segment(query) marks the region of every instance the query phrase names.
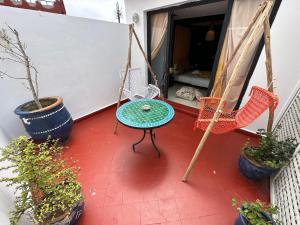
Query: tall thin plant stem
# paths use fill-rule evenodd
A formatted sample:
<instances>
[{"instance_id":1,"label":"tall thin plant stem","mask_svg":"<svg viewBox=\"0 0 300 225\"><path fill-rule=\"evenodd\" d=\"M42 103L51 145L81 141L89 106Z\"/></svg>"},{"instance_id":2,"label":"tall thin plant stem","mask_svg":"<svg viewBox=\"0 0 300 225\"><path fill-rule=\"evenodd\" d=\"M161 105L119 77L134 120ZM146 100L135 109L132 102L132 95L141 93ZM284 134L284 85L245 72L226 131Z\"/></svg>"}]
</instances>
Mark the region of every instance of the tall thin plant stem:
<instances>
[{"instance_id":1,"label":"tall thin plant stem","mask_svg":"<svg viewBox=\"0 0 300 225\"><path fill-rule=\"evenodd\" d=\"M37 74L38 76L38 71L34 65L32 64L30 59L25 50L26 48L25 44L21 42L20 36L17 30L7 25L9 31L14 35L15 41L8 35L5 29L0 30L0 48L2 55L0 55L0 60L4 61L8 61L25 65L26 71L26 76L22 77L17 76L8 74L6 71L0 71L0 78L6 77L8 78L20 80L26 80L27 82L35 103L38 109L43 108L39 100L38 85Z\"/></svg>"}]
</instances>

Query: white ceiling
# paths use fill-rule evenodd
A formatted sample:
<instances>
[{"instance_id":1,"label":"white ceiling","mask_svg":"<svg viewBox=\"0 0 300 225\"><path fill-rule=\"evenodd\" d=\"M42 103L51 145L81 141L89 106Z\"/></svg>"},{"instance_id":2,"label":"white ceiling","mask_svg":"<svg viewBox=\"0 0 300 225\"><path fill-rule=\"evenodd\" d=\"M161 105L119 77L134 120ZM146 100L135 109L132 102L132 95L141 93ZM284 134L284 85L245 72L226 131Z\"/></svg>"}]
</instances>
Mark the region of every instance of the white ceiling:
<instances>
[{"instance_id":1,"label":"white ceiling","mask_svg":"<svg viewBox=\"0 0 300 225\"><path fill-rule=\"evenodd\" d=\"M228 0L224 0L219 2L201 5L196 6L187 8L179 9L174 11L175 16L174 17L175 20L182 19L193 18L197 17L201 17L213 15L223 14L226 12Z\"/></svg>"}]
</instances>

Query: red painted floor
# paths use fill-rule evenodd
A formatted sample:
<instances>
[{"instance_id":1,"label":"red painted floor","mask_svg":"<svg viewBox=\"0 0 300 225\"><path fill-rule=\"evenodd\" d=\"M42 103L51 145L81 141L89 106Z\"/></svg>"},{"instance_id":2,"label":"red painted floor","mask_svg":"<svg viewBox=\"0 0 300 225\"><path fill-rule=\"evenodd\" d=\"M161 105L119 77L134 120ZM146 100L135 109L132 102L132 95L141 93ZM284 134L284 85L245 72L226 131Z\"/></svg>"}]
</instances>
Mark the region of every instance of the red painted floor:
<instances>
[{"instance_id":1,"label":"red painted floor","mask_svg":"<svg viewBox=\"0 0 300 225\"><path fill-rule=\"evenodd\" d=\"M191 175L188 183L181 182L181 178L203 133L199 131L193 131L193 125L195 118L182 112L177 112L173 121L166 126L156 130L156 142L161 151L162 155L159 159L154 151L149 137L137 147L137 153L133 153L131 145L141 137L142 131L135 130L120 125L117 136L113 134L113 130L115 118L113 109L111 108L75 124L74 130L66 151L66 155L76 159L81 169L79 180L82 184L85 198L85 210L79 225L228 225L232 224L237 214L231 205L232 196L241 199L254 200L258 198L265 201L269 200L268 183L249 181L239 173L237 163L240 149L249 137L239 132L233 132L223 135L211 135Z\"/></svg>"}]
</instances>

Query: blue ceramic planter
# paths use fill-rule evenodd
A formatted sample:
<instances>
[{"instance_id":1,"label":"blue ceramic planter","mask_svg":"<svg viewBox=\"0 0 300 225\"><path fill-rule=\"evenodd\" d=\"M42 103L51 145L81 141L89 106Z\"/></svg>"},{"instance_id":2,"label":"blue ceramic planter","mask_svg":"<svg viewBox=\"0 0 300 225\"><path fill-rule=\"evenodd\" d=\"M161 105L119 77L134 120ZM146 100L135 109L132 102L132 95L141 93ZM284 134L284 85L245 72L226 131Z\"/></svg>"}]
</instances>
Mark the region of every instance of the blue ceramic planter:
<instances>
[{"instance_id":1,"label":"blue ceramic planter","mask_svg":"<svg viewBox=\"0 0 300 225\"><path fill-rule=\"evenodd\" d=\"M247 177L247 178L255 180L259 180L270 176L273 173L277 171L277 169L266 168L258 166L249 161L242 153L239 159L239 166L241 173Z\"/></svg>"},{"instance_id":2,"label":"blue ceramic planter","mask_svg":"<svg viewBox=\"0 0 300 225\"><path fill-rule=\"evenodd\" d=\"M61 220L53 223L50 224L52 225L76 225L79 221L81 215L82 215L84 207L84 201L82 200L77 203L72 212Z\"/></svg>"},{"instance_id":3,"label":"blue ceramic planter","mask_svg":"<svg viewBox=\"0 0 300 225\"><path fill-rule=\"evenodd\" d=\"M62 98L58 97L52 97L40 99L41 104L44 105L42 109L33 111L28 109L34 104L33 101L26 103L20 106L15 109L15 113L20 117L26 130L33 139L39 141L43 141L47 140L49 136L53 139L59 139L62 141L68 139L72 129L73 124L73 120L70 114L64 105Z\"/></svg>"},{"instance_id":4,"label":"blue ceramic planter","mask_svg":"<svg viewBox=\"0 0 300 225\"><path fill-rule=\"evenodd\" d=\"M244 216L240 214L238 218L235 221L234 225L249 225L246 221L245 217ZM276 224L272 218L271 219L270 215L264 212L262 212L262 214L266 219L266 221L270 222L270 225L276 225Z\"/></svg>"}]
</instances>

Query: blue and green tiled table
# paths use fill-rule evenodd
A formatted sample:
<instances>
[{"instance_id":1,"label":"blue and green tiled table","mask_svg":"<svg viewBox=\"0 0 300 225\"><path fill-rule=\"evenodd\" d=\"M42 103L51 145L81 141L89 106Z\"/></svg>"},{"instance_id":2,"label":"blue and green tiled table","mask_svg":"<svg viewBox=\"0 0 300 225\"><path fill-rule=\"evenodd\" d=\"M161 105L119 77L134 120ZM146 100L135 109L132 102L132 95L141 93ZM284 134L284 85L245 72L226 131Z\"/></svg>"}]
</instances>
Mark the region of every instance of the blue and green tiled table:
<instances>
[{"instance_id":1,"label":"blue and green tiled table","mask_svg":"<svg viewBox=\"0 0 300 225\"><path fill-rule=\"evenodd\" d=\"M131 101L126 103L119 107L116 113L116 116L119 122L126 126L131 128L144 130L143 136L141 140L133 144L133 151L135 151L135 146L143 141L148 130L150 135L152 143L160 158L160 152L157 147L154 141L155 135L153 130L163 126L170 122L173 118L175 113L171 105L165 102L159 100L151 99L138 99L140 100ZM143 106L149 106L150 110L145 110Z\"/></svg>"}]
</instances>

